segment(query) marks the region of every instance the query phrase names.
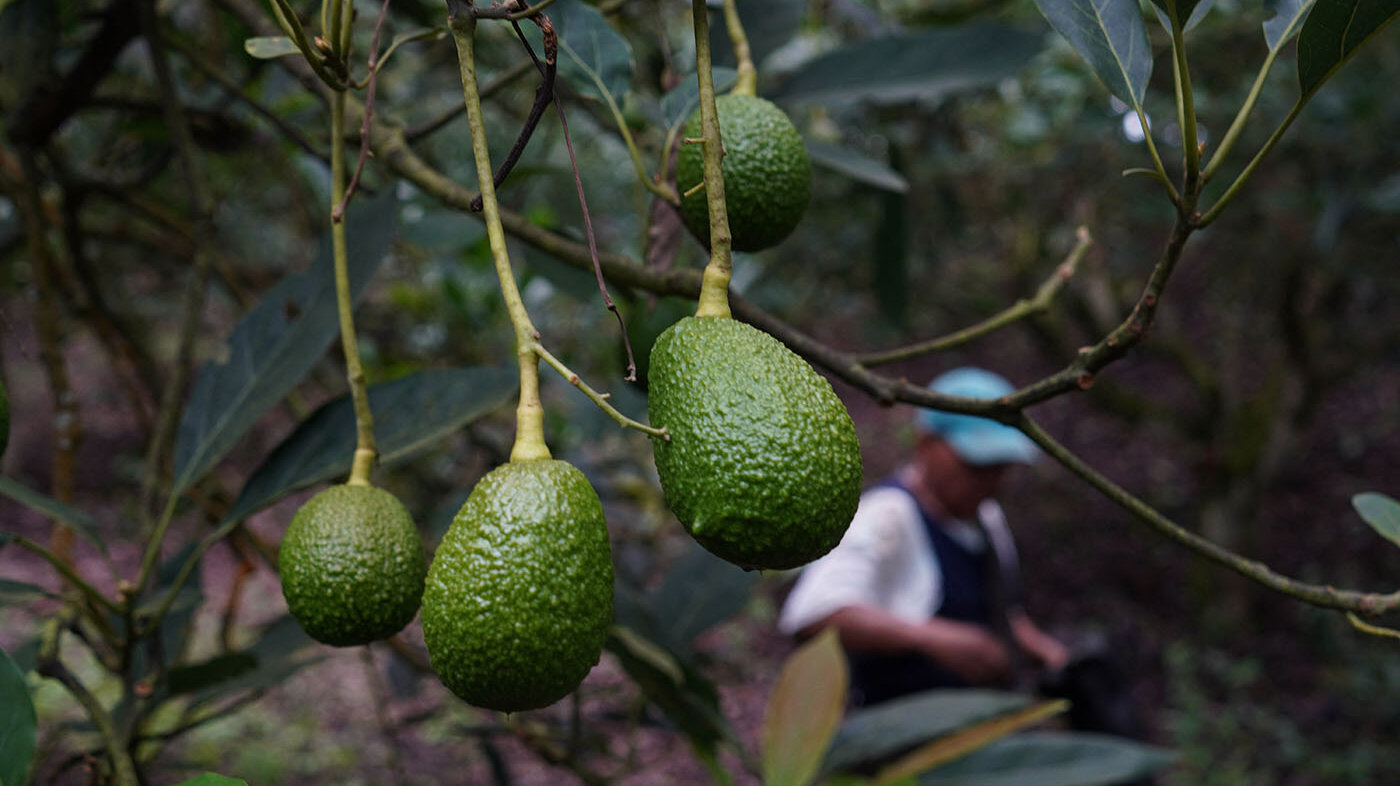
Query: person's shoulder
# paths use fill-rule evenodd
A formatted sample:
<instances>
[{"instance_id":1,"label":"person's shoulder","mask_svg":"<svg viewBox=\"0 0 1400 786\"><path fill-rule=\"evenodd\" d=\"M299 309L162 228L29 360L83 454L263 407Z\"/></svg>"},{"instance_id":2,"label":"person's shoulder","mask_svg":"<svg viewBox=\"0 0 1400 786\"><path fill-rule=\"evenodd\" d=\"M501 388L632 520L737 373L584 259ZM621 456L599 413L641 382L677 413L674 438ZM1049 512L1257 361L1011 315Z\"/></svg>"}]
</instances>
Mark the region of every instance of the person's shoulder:
<instances>
[{"instance_id":1,"label":"person's shoulder","mask_svg":"<svg viewBox=\"0 0 1400 786\"><path fill-rule=\"evenodd\" d=\"M862 533L887 539L917 524L920 516L917 502L907 490L893 485L881 485L870 488L862 494L857 511L851 525L851 532L858 535Z\"/></svg>"}]
</instances>

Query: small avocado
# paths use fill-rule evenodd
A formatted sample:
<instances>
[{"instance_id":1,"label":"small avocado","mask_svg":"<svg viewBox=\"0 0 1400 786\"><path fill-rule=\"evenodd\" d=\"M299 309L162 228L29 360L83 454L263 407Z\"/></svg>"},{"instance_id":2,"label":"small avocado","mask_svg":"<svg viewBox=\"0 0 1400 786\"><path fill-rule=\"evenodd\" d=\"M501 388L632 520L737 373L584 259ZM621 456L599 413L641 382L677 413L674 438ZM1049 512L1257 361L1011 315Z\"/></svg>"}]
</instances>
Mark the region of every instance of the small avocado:
<instances>
[{"instance_id":1,"label":"small avocado","mask_svg":"<svg viewBox=\"0 0 1400 786\"><path fill-rule=\"evenodd\" d=\"M550 459L512 461L489 472L477 484L450 526L431 563L423 603L423 630L432 666L445 686L471 705L511 713L551 705L576 689L598 661L613 618L613 566L602 504L583 473L567 462Z\"/></svg>"},{"instance_id":2,"label":"small avocado","mask_svg":"<svg viewBox=\"0 0 1400 786\"><path fill-rule=\"evenodd\" d=\"M718 97L716 103L724 152L722 168L726 201L733 250L753 253L776 245L792 232L804 216L811 194L811 165L802 137L784 112L772 102L754 96L730 94ZM684 224L703 245L709 246L709 216L706 192L702 189L681 200L680 213ZM678 154L676 174L678 190L683 194L703 181L703 144L684 144ZM688 139L702 136L699 110L687 120L683 134Z\"/></svg>"},{"instance_id":3,"label":"small avocado","mask_svg":"<svg viewBox=\"0 0 1400 786\"><path fill-rule=\"evenodd\" d=\"M829 383L806 362L773 337L746 324L724 317L683 317L655 342L650 359L649 422L670 432L670 441L652 440L656 464L666 502L694 539L711 552L745 569L785 569L800 566L828 552L840 541L856 510L863 475L859 443L852 420Z\"/></svg>"},{"instance_id":4,"label":"small avocado","mask_svg":"<svg viewBox=\"0 0 1400 786\"><path fill-rule=\"evenodd\" d=\"M418 532L408 511L390 492L372 486L347 484L329 487L311 498L295 514L280 546L279 565L284 596L292 614L312 638L332 646L353 646L387 638L403 629L417 613L424 588L426 559Z\"/></svg>"}]
</instances>

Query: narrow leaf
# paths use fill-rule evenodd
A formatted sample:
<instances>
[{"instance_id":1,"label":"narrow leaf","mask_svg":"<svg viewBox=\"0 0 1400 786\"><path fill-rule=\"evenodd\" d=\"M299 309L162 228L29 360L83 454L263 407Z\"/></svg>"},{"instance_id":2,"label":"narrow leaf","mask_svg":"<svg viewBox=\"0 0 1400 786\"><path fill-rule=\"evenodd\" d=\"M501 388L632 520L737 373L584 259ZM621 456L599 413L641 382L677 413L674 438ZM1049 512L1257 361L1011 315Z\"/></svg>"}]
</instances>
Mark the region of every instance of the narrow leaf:
<instances>
[{"instance_id":1,"label":"narrow leaf","mask_svg":"<svg viewBox=\"0 0 1400 786\"><path fill-rule=\"evenodd\" d=\"M1299 34L1298 49L1298 75L1303 97L1307 98L1357 53L1364 44L1400 14L1400 0L1317 0Z\"/></svg>"},{"instance_id":2,"label":"narrow leaf","mask_svg":"<svg viewBox=\"0 0 1400 786\"><path fill-rule=\"evenodd\" d=\"M1069 701L1057 700L1042 703L1005 716L981 722L919 748L880 771L874 780L874 786L887 786L930 770L973 752L1026 727L1037 724L1068 709Z\"/></svg>"},{"instance_id":3,"label":"narrow leaf","mask_svg":"<svg viewBox=\"0 0 1400 786\"><path fill-rule=\"evenodd\" d=\"M327 234L310 269L287 277L277 285L239 322L228 339L225 357L206 363L195 380L179 426L174 461L174 493L180 493L205 474L265 412L293 389L325 354L339 330L330 242ZM394 189L388 186L374 202L355 205L346 217L349 254L348 264L352 296L357 298L386 254L395 226Z\"/></svg>"},{"instance_id":4,"label":"narrow leaf","mask_svg":"<svg viewBox=\"0 0 1400 786\"><path fill-rule=\"evenodd\" d=\"M551 8L550 13L559 34L559 47L564 56L558 60L559 74L571 88L583 94L602 97L605 91L619 106L629 89L634 70L633 56L629 42L615 31L596 9L577 0L562 0Z\"/></svg>"},{"instance_id":5,"label":"narrow leaf","mask_svg":"<svg viewBox=\"0 0 1400 786\"><path fill-rule=\"evenodd\" d=\"M689 652L696 637L717 624L739 613L749 600L752 588L759 578L754 572L745 571L711 554L702 548L694 546L672 565L661 585L648 598L654 618L660 622L661 643L679 652Z\"/></svg>"},{"instance_id":6,"label":"narrow leaf","mask_svg":"<svg viewBox=\"0 0 1400 786\"><path fill-rule=\"evenodd\" d=\"M93 519L85 512L35 491L5 476L0 476L0 494L5 496L39 513L61 522L86 541L94 546L103 554L107 553L106 543L98 533Z\"/></svg>"},{"instance_id":7,"label":"narrow leaf","mask_svg":"<svg viewBox=\"0 0 1400 786\"><path fill-rule=\"evenodd\" d=\"M698 106L698 82L695 74L691 74L682 82L662 97L661 104L662 116L668 128L675 127L686 121ZM735 69L715 67L713 71L712 79L717 93L722 93L730 89L738 78Z\"/></svg>"},{"instance_id":8,"label":"narrow leaf","mask_svg":"<svg viewBox=\"0 0 1400 786\"><path fill-rule=\"evenodd\" d=\"M244 44L245 51L252 57L260 59L270 59L293 54L300 54L300 50L290 38L285 36L268 36L266 37L255 37L247 39Z\"/></svg>"},{"instance_id":9,"label":"narrow leaf","mask_svg":"<svg viewBox=\"0 0 1400 786\"><path fill-rule=\"evenodd\" d=\"M919 778L921 786L1106 786L1144 777L1172 762L1174 755L1163 749L1105 735L1071 732L1024 732L1001 740Z\"/></svg>"},{"instance_id":10,"label":"narrow leaf","mask_svg":"<svg viewBox=\"0 0 1400 786\"><path fill-rule=\"evenodd\" d=\"M1353 496L1352 505L1361 518L1380 535L1400 547L1400 503L1388 496L1374 492L1367 492Z\"/></svg>"},{"instance_id":11,"label":"narrow leaf","mask_svg":"<svg viewBox=\"0 0 1400 786\"><path fill-rule=\"evenodd\" d=\"M1141 107L1152 68L1152 60L1147 37L1146 24L1136 0L1037 0L1037 6L1050 23L1090 65L1112 94L1133 107Z\"/></svg>"},{"instance_id":12,"label":"narrow leaf","mask_svg":"<svg viewBox=\"0 0 1400 786\"><path fill-rule=\"evenodd\" d=\"M0 650L0 709L0 748L0 784L21 786L26 783L35 754L37 717L24 675L6 652Z\"/></svg>"},{"instance_id":13,"label":"narrow leaf","mask_svg":"<svg viewBox=\"0 0 1400 786\"><path fill-rule=\"evenodd\" d=\"M900 194L908 193L909 182L898 172L883 162L852 149L808 139L805 143L810 158L813 163L843 175L863 184L885 191Z\"/></svg>"},{"instance_id":14,"label":"narrow leaf","mask_svg":"<svg viewBox=\"0 0 1400 786\"><path fill-rule=\"evenodd\" d=\"M369 398L381 463L389 464L405 458L461 429L468 423L499 408L515 394L518 376L514 371L496 368L452 368L424 370L369 387ZM252 474L226 518L230 521L245 517L289 493L349 472L355 446L354 407L348 394L323 405L284 439Z\"/></svg>"},{"instance_id":15,"label":"narrow leaf","mask_svg":"<svg viewBox=\"0 0 1400 786\"><path fill-rule=\"evenodd\" d=\"M838 104L857 102L888 104L916 101L935 103L957 93L988 86L1017 74L1042 47L1042 35L998 23L979 22L870 39L832 51L811 61L786 80L772 97L784 101Z\"/></svg>"},{"instance_id":16,"label":"narrow leaf","mask_svg":"<svg viewBox=\"0 0 1400 786\"><path fill-rule=\"evenodd\" d=\"M1268 47L1271 52L1276 50L1297 34L1313 5L1314 0L1278 0L1274 16L1263 23L1262 27Z\"/></svg>"},{"instance_id":17,"label":"narrow leaf","mask_svg":"<svg viewBox=\"0 0 1400 786\"><path fill-rule=\"evenodd\" d=\"M737 736L720 709L718 692L714 685L696 670L655 644L615 626L605 646L615 657L651 703L682 731L700 756L713 755L721 742L736 742Z\"/></svg>"},{"instance_id":18,"label":"narrow leaf","mask_svg":"<svg viewBox=\"0 0 1400 786\"><path fill-rule=\"evenodd\" d=\"M1030 700L1021 694L979 689L940 689L913 695L850 713L827 754L823 767L824 772L847 771L888 759L917 745L975 723L1022 709L1030 704Z\"/></svg>"},{"instance_id":19,"label":"narrow leaf","mask_svg":"<svg viewBox=\"0 0 1400 786\"><path fill-rule=\"evenodd\" d=\"M845 659L835 630L828 628L795 651L785 662L769 700L762 737L762 769L766 786L804 786L812 781L818 773L824 756L841 722L849 679Z\"/></svg>"},{"instance_id":20,"label":"narrow leaf","mask_svg":"<svg viewBox=\"0 0 1400 786\"><path fill-rule=\"evenodd\" d=\"M908 201L903 193L887 192L880 197L880 216L875 228L873 243L875 294L882 318L898 329L907 328L909 297L909 210ZM890 161L895 168L901 164L898 146L891 146Z\"/></svg>"},{"instance_id":21,"label":"narrow leaf","mask_svg":"<svg viewBox=\"0 0 1400 786\"><path fill-rule=\"evenodd\" d=\"M61 596L43 587L31 583L6 579L0 579L0 604L7 604L24 603L37 598L61 599Z\"/></svg>"},{"instance_id":22,"label":"narrow leaf","mask_svg":"<svg viewBox=\"0 0 1400 786\"><path fill-rule=\"evenodd\" d=\"M205 773L176 785L178 786L248 786L246 781L207 772Z\"/></svg>"}]
</instances>

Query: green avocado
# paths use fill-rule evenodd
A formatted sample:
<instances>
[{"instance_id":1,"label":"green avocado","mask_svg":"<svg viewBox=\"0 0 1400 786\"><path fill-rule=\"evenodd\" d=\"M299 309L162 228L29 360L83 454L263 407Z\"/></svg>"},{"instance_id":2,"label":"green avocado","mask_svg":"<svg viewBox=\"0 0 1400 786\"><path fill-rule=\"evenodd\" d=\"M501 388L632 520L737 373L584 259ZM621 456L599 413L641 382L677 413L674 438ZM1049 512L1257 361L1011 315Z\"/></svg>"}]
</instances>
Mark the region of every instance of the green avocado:
<instances>
[{"instance_id":1,"label":"green avocado","mask_svg":"<svg viewBox=\"0 0 1400 786\"><path fill-rule=\"evenodd\" d=\"M734 251L754 252L775 246L793 231L805 213L811 193L811 166L803 140L784 112L774 104L759 97L733 94L718 97L716 102L725 154L722 165L727 210ZM706 192L702 189L681 200L680 213L684 224L704 245L709 246L709 218ZM683 144L678 154L676 173L678 190L683 194L703 181L703 144ZM700 117L698 109L688 120L683 130L686 138L701 137Z\"/></svg>"},{"instance_id":2,"label":"green avocado","mask_svg":"<svg viewBox=\"0 0 1400 786\"><path fill-rule=\"evenodd\" d=\"M284 597L293 616L312 638L333 646L353 646L387 638L403 629L416 614L422 597L427 566L421 540L410 514L392 493L367 485L338 485L327 488L310 499L295 514L284 535L278 558Z\"/></svg>"},{"instance_id":3,"label":"green avocado","mask_svg":"<svg viewBox=\"0 0 1400 786\"><path fill-rule=\"evenodd\" d=\"M731 318L686 316L660 336L650 356L649 422L670 432L670 441L652 440L658 474L668 506L695 539L712 553L746 569L785 569L800 566L828 552L840 541L856 510L863 475L859 443L852 420L829 383L806 362L770 335Z\"/></svg>"},{"instance_id":4,"label":"green avocado","mask_svg":"<svg viewBox=\"0 0 1400 786\"><path fill-rule=\"evenodd\" d=\"M607 529L600 499L581 471L564 461L540 459L509 462L490 472L478 482L444 536L429 570L422 615L425 640L433 669L452 692L472 705L506 713L548 706L574 691L598 661L613 618L613 570Z\"/></svg>"}]
</instances>

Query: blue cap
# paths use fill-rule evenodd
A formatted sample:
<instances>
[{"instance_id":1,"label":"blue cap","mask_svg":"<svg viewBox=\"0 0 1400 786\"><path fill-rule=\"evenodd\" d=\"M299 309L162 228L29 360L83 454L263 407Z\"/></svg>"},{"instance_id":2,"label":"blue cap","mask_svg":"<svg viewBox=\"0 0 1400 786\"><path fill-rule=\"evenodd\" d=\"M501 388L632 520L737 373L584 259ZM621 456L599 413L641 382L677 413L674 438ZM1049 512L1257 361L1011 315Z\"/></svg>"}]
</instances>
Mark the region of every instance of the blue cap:
<instances>
[{"instance_id":1,"label":"blue cap","mask_svg":"<svg viewBox=\"0 0 1400 786\"><path fill-rule=\"evenodd\" d=\"M1032 464L1039 453L1038 446L1015 428L984 417L924 409L918 414L917 425L921 431L941 437L968 464L979 466L1011 463ZM996 399L1015 391L1008 381L1000 376L979 368L965 367L946 372L934 379L927 387L932 391L953 396L981 399Z\"/></svg>"}]
</instances>

